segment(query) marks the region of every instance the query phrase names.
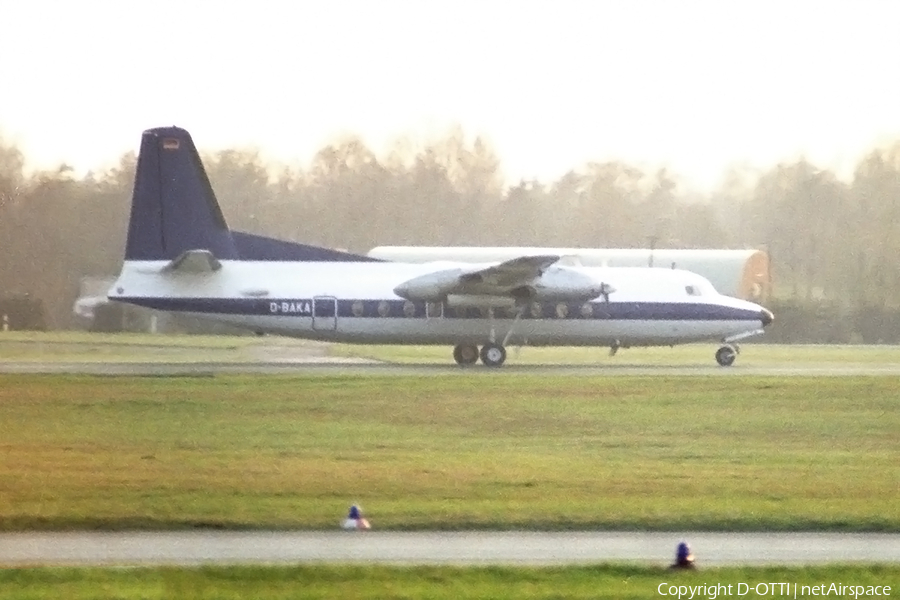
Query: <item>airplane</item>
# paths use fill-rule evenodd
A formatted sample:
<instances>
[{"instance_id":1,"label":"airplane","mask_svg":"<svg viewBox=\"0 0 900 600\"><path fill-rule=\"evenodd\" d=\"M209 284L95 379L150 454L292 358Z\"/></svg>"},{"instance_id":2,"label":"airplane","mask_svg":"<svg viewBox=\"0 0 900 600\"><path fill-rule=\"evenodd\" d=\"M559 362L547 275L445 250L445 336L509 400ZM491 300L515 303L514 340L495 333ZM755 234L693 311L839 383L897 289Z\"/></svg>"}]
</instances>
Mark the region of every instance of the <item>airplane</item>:
<instances>
[{"instance_id":1,"label":"airplane","mask_svg":"<svg viewBox=\"0 0 900 600\"><path fill-rule=\"evenodd\" d=\"M142 133L123 267L108 294L109 299L163 311L175 311L243 327L257 332L348 343L453 345L453 357L459 365L501 366L506 361L508 345L575 345L608 347L613 354L620 348L706 341L722 342L714 357L721 366L731 366L738 350L736 342L762 333L774 315L755 303L718 294L708 280L692 272L675 269L563 266L558 255L527 255L489 265L443 262L420 264L390 262L336 250L279 240L229 229L189 132L175 126L150 129Z\"/></svg>"}]
</instances>

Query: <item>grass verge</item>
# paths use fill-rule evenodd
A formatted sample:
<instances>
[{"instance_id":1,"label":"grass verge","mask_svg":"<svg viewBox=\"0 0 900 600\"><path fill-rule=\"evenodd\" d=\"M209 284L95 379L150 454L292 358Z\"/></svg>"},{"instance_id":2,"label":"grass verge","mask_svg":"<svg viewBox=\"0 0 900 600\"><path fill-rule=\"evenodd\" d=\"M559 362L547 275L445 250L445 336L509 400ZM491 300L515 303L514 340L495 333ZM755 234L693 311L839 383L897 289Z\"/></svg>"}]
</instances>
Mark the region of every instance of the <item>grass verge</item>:
<instances>
[{"instance_id":1,"label":"grass verge","mask_svg":"<svg viewBox=\"0 0 900 600\"><path fill-rule=\"evenodd\" d=\"M205 379L28 375L0 375L0 528L7 530L221 527L232 528L333 528L351 502L360 502L378 529L642 529L900 531L900 503L895 502L900 474L899 378L727 377L537 377L498 373L490 375L414 377L342 376L223 376Z\"/></svg>"},{"instance_id":2,"label":"grass verge","mask_svg":"<svg viewBox=\"0 0 900 600\"><path fill-rule=\"evenodd\" d=\"M128 362L256 362L269 351L278 354L296 349L301 350L313 346L317 352L324 353L326 347L320 343L280 337L189 335L164 335L133 333L96 333L72 331L46 332L17 332L0 332L0 361L76 362L81 363L113 362L117 363Z\"/></svg>"},{"instance_id":3,"label":"grass verge","mask_svg":"<svg viewBox=\"0 0 900 600\"><path fill-rule=\"evenodd\" d=\"M794 597L794 585L799 597L813 597L813 586L861 586L863 593L890 585L889 595L896 595L900 578L900 565L841 565L817 567L756 567L707 569L693 572L675 572L661 568L625 565L527 568L523 567L435 567L323 566L100 569L21 569L0 571L0 596L12 600L59 598L86 600L115 598L170 599L215 599L354 598L358 599L455 598L565 598L618 599L691 596L695 598L742 597ZM839 597L855 597L844 589ZM711 592L711 586L723 585Z\"/></svg>"}]
</instances>

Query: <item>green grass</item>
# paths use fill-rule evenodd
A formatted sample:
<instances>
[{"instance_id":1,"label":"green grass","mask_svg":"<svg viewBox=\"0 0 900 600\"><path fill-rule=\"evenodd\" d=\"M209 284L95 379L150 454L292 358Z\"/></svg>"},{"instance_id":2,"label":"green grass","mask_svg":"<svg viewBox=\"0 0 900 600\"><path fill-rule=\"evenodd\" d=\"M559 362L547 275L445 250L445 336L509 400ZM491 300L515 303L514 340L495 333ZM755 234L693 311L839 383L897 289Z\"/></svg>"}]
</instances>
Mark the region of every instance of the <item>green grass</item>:
<instances>
[{"instance_id":1,"label":"green grass","mask_svg":"<svg viewBox=\"0 0 900 600\"><path fill-rule=\"evenodd\" d=\"M255 336L181 335L171 335L140 333L97 333L82 331L59 331L47 332L25 331L0 332L0 348L7 344L20 343L73 344L104 344L118 346L156 346L161 345L181 347L220 348L231 348L254 343L259 339Z\"/></svg>"},{"instance_id":2,"label":"green grass","mask_svg":"<svg viewBox=\"0 0 900 600\"><path fill-rule=\"evenodd\" d=\"M424 378L361 376L166 378L12 375L0 377L0 529L240 527L333 528L351 502L360 502L377 529L544 529L621 528L646 529L900 531L900 443L899 378L854 378L538 377L498 373L485 376L457 374Z\"/></svg>"},{"instance_id":3,"label":"green grass","mask_svg":"<svg viewBox=\"0 0 900 600\"><path fill-rule=\"evenodd\" d=\"M262 347L300 347L312 342L279 337L267 338L252 336L157 335L151 334L125 333L105 334L73 331L53 332L17 332L0 332L0 360L10 361L77 362L240 362L257 360L264 353L255 351Z\"/></svg>"},{"instance_id":4,"label":"green grass","mask_svg":"<svg viewBox=\"0 0 900 600\"><path fill-rule=\"evenodd\" d=\"M900 565L844 565L817 567L756 567L703 569L692 572L674 572L663 568L627 565L528 568L522 567L433 567L323 566L166 568L112 569L21 569L0 571L0 597L12 600L56 598L79 600L120 598L163 599L229 599L346 598L350 599L465 598L615 598L677 598L679 589L672 590L673 595L659 596L660 588L668 594L672 586L684 586L681 591L688 597L693 586L696 598L715 599L708 587L713 585L732 586L729 591L721 587L718 597L793 597L793 585L797 584L797 597L812 597L811 589L804 590L803 586L837 585L868 586L891 586L890 595L896 595L900 582ZM790 584L791 589L768 587L769 593L757 595L755 585L776 582ZM701 595L696 586L708 586ZM741 583L751 586L748 594Z\"/></svg>"}]
</instances>

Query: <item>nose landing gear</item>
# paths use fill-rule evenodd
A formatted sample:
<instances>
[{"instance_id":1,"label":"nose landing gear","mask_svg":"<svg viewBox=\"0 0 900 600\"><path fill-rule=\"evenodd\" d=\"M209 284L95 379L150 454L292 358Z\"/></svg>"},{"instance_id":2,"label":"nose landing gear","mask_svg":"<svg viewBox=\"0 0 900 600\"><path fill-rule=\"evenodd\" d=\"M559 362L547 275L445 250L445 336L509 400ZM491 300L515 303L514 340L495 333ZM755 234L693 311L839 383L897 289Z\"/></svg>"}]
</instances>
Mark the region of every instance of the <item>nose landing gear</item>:
<instances>
[{"instance_id":1,"label":"nose landing gear","mask_svg":"<svg viewBox=\"0 0 900 600\"><path fill-rule=\"evenodd\" d=\"M736 347L730 346L722 346L716 351L715 358L719 365L725 367L731 366L734 362L738 351Z\"/></svg>"}]
</instances>

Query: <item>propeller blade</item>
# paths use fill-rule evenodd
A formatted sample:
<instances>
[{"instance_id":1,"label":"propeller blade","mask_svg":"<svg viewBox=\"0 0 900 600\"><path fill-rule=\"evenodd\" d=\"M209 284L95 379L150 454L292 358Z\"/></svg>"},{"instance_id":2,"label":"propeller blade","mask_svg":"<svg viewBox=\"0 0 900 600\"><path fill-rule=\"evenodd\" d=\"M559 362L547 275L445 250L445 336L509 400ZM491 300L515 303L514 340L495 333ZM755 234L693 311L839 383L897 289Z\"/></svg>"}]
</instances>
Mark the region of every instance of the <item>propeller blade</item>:
<instances>
[{"instance_id":1,"label":"propeller blade","mask_svg":"<svg viewBox=\"0 0 900 600\"><path fill-rule=\"evenodd\" d=\"M603 297L605 302L607 303L611 302L609 298L610 294L616 291L614 287L607 283L601 282L600 288L601 292L600 292Z\"/></svg>"}]
</instances>

